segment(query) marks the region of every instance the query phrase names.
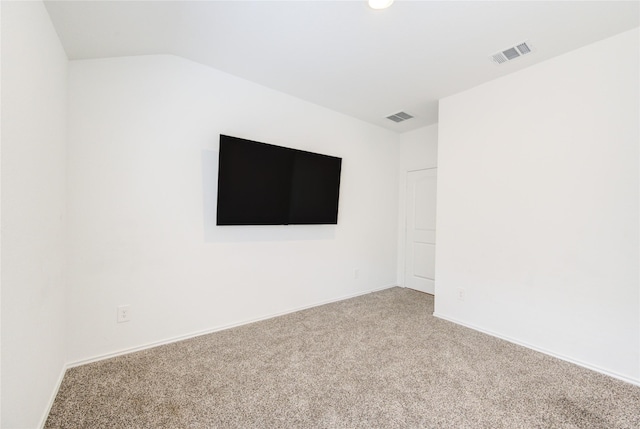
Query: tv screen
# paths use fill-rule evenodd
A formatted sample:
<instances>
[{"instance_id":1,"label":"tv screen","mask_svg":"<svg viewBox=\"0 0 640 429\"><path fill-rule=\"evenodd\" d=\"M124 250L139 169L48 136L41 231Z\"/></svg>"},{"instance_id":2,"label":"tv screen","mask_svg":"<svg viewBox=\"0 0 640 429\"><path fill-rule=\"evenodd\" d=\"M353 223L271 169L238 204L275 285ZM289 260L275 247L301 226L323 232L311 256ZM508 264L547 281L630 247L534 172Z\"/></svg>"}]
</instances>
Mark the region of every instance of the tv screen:
<instances>
[{"instance_id":1,"label":"tv screen","mask_svg":"<svg viewBox=\"0 0 640 429\"><path fill-rule=\"evenodd\" d=\"M220 142L218 178L217 225L276 225L299 224L337 224L340 177L341 169L341 158L288 148L253 141L224 135L220 135Z\"/></svg>"}]
</instances>

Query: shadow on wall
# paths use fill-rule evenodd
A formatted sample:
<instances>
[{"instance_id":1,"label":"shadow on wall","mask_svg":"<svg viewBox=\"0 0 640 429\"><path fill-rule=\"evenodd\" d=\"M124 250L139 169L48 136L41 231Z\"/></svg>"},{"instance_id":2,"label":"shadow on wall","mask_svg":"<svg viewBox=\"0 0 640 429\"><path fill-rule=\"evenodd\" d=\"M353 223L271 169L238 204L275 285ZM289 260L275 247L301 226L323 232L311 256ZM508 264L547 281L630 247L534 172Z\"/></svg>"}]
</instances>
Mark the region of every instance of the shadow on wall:
<instances>
[{"instance_id":1,"label":"shadow on wall","mask_svg":"<svg viewBox=\"0 0 640 429\"><path fill-rule=\"evenodd\" d=\"M318 240L334 240L336 225L263 225L241 226L216 226L218 159L218 151L208 150L202 150L203 203L203 237L205 242L246 242L269 241L295 241Z\"/></svg>"}]
</instances>

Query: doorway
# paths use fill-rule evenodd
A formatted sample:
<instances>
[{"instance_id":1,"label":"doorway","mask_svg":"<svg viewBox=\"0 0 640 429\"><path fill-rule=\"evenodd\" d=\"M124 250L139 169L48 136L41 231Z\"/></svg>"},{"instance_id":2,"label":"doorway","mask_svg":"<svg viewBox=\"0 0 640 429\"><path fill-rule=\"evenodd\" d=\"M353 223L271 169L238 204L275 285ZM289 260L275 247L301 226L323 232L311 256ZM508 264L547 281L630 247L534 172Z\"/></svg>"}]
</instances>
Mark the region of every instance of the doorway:
<instances>
[{"instance_id":1,"label":"doorway","mask_svg":"<svg viewBox=\"0 0 640 429\"><path fill-rule=\"evenodd\" d=\"M435 288L435 255L436 233L436 205L437 167L421 170L409 171L407 175L405 253L405 286L425 293L434 294Z\"/></svg>"}]
</instances>

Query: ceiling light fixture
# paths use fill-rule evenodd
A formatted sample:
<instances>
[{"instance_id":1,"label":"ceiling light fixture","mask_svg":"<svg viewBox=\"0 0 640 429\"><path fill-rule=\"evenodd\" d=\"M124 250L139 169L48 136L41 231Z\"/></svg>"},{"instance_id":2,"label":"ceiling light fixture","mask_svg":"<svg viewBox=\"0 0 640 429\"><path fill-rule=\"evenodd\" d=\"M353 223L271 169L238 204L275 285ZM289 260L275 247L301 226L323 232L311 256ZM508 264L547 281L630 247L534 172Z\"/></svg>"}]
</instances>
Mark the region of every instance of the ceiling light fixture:
<instances>
[{"instance_id":1,"label":"ceiling light fixture","mask_svg":"<svg viewBox=\"0 0 640 429\"><path fill-rule=\"evenodd\" d=\"M376 10L388 8L392 4L394 0L368 0L368 4L372 9L376 9Z\"/></svg>"}]
</instances>

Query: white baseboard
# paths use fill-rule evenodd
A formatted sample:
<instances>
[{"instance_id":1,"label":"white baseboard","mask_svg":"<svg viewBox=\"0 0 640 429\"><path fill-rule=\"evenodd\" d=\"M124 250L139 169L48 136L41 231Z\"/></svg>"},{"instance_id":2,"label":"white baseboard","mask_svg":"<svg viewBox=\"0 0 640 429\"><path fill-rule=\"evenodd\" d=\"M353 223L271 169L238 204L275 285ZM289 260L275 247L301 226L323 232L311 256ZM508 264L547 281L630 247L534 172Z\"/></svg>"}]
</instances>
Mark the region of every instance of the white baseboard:
<instances>
[{"instance_id":1,"label":"white baseboard","mask_svg":"<svg viewBox=\"0 0 640 429\"><path fill-rule=\"evenodd\" d=\"M527 348L559 359L594 371L620 380L640 387L640 379L635 379L580 360L569 357L544 348L539 347L523 341L489 330L480 327L472 324L468 323L434 312L432 316L469 328L504 340Z\"/></svg>"},{"instance_id":2,"label":"white baseboard","mask_svg":"<svg viewBox=\"0 0 640 429\"><path fill-rule=\"evenodd\" d=\"M128 348L67 363L66 369L75 367L107 359L156 347L224 330L288 314L319 306L352 298L396 287L398 285L389 285L383 287L355 293L324 301L271 314L257 318L249 319L234 323L215 327L183 335L169 338L149 343L134 347Z\"/></svg>"},{"instance_id":3,"label":"white baseboard","mask_svg":"<svg viewBox=\"0 0 640 429\"><path fill-rule=\"evenodd\" d=\"M45 425L50 412L54 402L60 389L65 374L68 367L65 363L62 368L54 389L48 402L48 404L41 419L40 423L38 427L41 429L43 429Z\"/></svg>"}]
</instances>

